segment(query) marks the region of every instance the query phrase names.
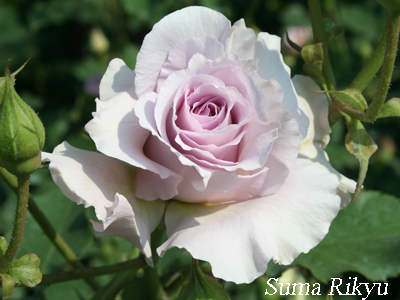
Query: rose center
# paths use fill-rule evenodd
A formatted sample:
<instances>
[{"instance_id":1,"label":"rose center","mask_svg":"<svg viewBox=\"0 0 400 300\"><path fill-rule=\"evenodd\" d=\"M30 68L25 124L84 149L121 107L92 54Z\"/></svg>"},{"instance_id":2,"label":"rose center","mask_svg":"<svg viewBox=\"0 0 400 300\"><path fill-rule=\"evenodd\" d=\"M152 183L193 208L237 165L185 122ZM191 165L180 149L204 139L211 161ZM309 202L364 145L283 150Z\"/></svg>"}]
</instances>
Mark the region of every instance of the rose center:
<instances>
[{"instance_id":1,"label":"rose center","mask_svg":"<svg viewBox=\"0 0 400 300\"><path fill-rule=\"evenodd\" d=\"M194 114L208 117L212 117L216 116L220 113L221 109L221 105L223 106L222 102L220 98L212 98L210 99L205 99L207 100L202 99L202 101L194 103L191 107L190 110L192 114Z\"/></svg>"}]
</instances>

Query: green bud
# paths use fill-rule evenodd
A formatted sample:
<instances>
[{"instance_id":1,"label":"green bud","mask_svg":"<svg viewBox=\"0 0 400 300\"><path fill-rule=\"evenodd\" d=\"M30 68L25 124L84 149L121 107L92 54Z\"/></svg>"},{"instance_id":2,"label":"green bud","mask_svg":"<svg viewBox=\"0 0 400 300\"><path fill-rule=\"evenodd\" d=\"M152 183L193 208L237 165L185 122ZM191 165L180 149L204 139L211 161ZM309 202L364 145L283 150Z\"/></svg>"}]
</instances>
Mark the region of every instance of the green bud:
<instances>
[{"instance_id":1,"label":"green bud","mask_svg":"<svg viewBox=\"0 0 400 300\"><path fill-rule=\"evenodd\" d=\"M316 66L322 66L322 64L324 57L323 52L323 48L321 43L318 43L314 45L308 45L302 48L301 55L306 64L310 64Z\"/></svg>"},{"instance_id":2,"label":"green bud","mask_svg":"<svg viewBox=\"0 0 400 300\"><path fill-rule=\"evenodd\" d=\"M309 75L318 80L323 81L323 77L322 72L323 72L322 67L324 57L323 54L323 50L322 43L316 43L318 44L304 46L301 51L301 55L305 63L304 67L303 68Z\"/></svg>"},{"instance_id":3,"label":"green bud","mask_svg":"<svg viewBox=\"0 0 400 300\"><path fill-rule=\"evenodd\" d=\"M45 133L44 128L39 118L32 108L25 103L19 96L14 88L15 73L11 75L7 64L5 71L5 76L3 82L1 80L4 78L0 78L0 94L3 98L0 98L0 156L1 164L11 173L18 176L32 173L41 165L41 151L44 145L45 137Z\"/></svg>"}]
</instances>

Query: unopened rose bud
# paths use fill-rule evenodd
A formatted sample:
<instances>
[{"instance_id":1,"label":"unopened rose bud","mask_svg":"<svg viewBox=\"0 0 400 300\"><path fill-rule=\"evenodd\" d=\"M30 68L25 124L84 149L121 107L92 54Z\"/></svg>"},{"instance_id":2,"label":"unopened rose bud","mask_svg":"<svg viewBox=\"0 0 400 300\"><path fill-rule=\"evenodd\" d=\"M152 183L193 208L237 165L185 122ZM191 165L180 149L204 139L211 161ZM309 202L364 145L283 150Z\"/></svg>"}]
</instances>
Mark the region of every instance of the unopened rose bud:
<instances>
[{"instance_id":1,"label":"unopened rose bud","mask_svg":"<svg viewBox=\"0 0 400 300\"><path fill-rule=\"evenodd\" d=\"M14 74L11 75L7 64L5 71L5 75L4 82L0 82L0 159L4 167L11 173L18 176L25 174L29 174L36 170L41 165L41 151L43 147L45 139L45 133L44 128L39 118L32 108L25 103L19 96L15 90L14 85Z\"/></svg>"}]
</instances>

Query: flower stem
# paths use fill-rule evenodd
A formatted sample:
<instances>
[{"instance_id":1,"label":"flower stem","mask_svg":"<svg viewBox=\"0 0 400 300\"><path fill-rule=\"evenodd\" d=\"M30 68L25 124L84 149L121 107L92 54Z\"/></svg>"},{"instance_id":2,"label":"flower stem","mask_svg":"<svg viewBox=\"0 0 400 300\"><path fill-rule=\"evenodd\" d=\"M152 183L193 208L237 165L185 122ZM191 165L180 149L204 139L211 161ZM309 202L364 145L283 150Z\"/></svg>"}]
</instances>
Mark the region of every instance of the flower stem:
<instances>
[{"instance_id":1,"label":"flower stem","mask_svg":"<svg viewBox=\"0 0 400 300\"><path fill-rule=\"evenodd\" d=\"M153 268L149 267L144 270L144 276L148 289L150 293L151 300L164 300L168 299L166 293L161 284L156 268Z\"/></svg>"},{"instance_id":2,"label":"flower stem","mask_svg":"<svg viewBox=\"0 0 400 300\"><path fill-rule=\"evenodd\" d=\"M111 265L89 268L82 269L78 269L66 272L61 272L43 275L42 282L38 285L48 285L63 282L82 279L116 273L127 271L127 270L138 269L147 266L143 258L139 256L139 258Z\"/></svg>"},{"instance_id":3,"label":"flower stem","mask_svg":"<svg viewBox=\"0 0 400 300\"><path fill-rule=\"evenodd\" d=\"M73 251L61 236L54 228L31 196L29 196L28 203L28 207L29 211L47 236L60 253L72 266L75 269L82 269L86 267L78 260L76 255ZM9 187L16 192L18 191L18 184L15 176L10 173L4 168L0 168L0 176ZM102 286L93 278L88 278L84 280L95 290L98 290Z\"/></svg>"},{"instance_id":4,"label":"flower stem","mask_svg":"<svg viewBox=\"0 0 400 300\"><path fill-rule=\"evenodd\" d=\"M75 269L84 269L85 267L79 260L76 255L73 251L61 236L54 228L33 199L30 196L29 201L29 210L32 215L47 236L53 244L57 249L72 266ZM85 278L85 280L90 287L94 290L98 290L102 286L93 278Z\"/></svg>"},{"instance_id":5,"label":"flower stem","mask_svg":"<svg viewBox=\"0 0 400 300\"><path fill-rule=\"evenodd\" d=\"M379 70L381 67L384 60L385 48L387 35L387 31L385 30L373 54L369 59L362 69L359 73L350 84L348 88L353 88L358 90L363 91Z\"/></svg>"},{"instance_id":6,"label":"flower stem","mask_svg":"<svg viewBox=\"0 0 400 300\"><path fill-rule=\"evenodd\" d=\"M8 272L20 247L24 232L26 221L26 216L28 207L29 189L29 179L30 175L24 175L18 177L18 188L17 203L15 219L14 227L10 243L5 254L1 257L0 262L0 273L4 274Z\"/></svg>"},{"instance_id":7,"label":"flower stem","mask_svg":"<svg viewBox=\"0 0 400 300\"><path fill-rule=\"evenodd\" d=\"M336 83L329 56L328 47L328 42L324 31L322 13L321 11L320 0L308 0L309 9L310 17L312 25L314 40L314 44L322 43L323 49L323 53L324 57L322 66L324 78L327 85L328 90L332 91L336 91Z\"/></svg>"},{"instance_id":8,"label":"flower stem","mask_svg":"<svg viewBox=\"0 0 400 300\"><path fill-rule=\"evenodd\" d=\"M342 25L337 5L336 0L323 0L325 1L321 1L322 7L322 11L324 11L329 18L336 24L338 25ZM346 38L344 32L343 33L336 37L335 38L335 43L331 46L336 47L342 58L348 58L350 61L350 53L348 43Z\"/></svg>"},{"instance_id":9,"label":"flower stem","mask_svg":"<svg viewBox=\"0 0 400 300\"><path fill-rule=\"evenodd\" d=\"M158 255L156 253L155 249L161 244L164 234L164 230L158 228L153 232L151 236L152 244L152 255L154 264L154 268L148 268L144 269L144 278L148 287L150 295L150 300L164 300L168 299L167 295L163 287L157 272L156 265L158 259Z\"/></svg>"},{"instance_id":10,"label":"flower stem","mask_svg":"<svg viewBox=\"0 0 400 300\"><path fill-rule=\"evenodd\" d=\"M382 107L386 99L387 94L390 86L391 79L393 72L396 55L399 36L400 20L400 16L395 16L388 14L387 18L388 18L386 50L382 68L378 85L377 90L373 98L371 103L366 112L366 119L371 122L374 122L377 118Z\"/></svg>"},{"instance_id":11,"label":"flower stem","mask_svg":"<svg viewBox=\"0 0 400 300\"><path fill-rule=\"evenodd\" d=\"M90 299L93 300L114 299L119 292L126 284L134 279L137 270L131 270L115 275L114 277L108 284L101 289L96 292L96 294Z\"/></svg>"}]
</instances>

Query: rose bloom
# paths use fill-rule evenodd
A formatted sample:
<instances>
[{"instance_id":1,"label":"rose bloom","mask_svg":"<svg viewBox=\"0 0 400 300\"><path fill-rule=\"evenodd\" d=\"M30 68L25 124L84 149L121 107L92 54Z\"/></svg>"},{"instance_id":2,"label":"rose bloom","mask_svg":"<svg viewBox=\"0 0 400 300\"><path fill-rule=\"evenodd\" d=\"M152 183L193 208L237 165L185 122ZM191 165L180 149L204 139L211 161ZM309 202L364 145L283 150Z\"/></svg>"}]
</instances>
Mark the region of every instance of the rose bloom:
<instances>
[{"instance_id":1,"label":"rose bloom","mask_svg":"<svg viewBox=\"0 0 400 300\"><path fill-rule=\"evenodd\" d=\"M237 283L247 283L264 274L271 259L280 264L290 264L301 252L307 252L323 239L340 208L349 202L355 183L341 175L332 168L323 149L328 142L330 130L327 118L328 109L326 97L321 93L311 93L320 89L310 78L297 76L291 81L289 68L284 64L280 51L280 38L266 33L255 34L241 19L232 26L225 16L211 9L200 7L188 7L170 14L157 23L145 38L137 59L136 69L132 72L120 58L112 60L101 82L97 110L86 128L100 153L77 149L65 142L55 148L53 154L43 153L45 161L49 161L52 178L66 196L76 203L94 207L97 217L102 223L93 222L96 236L120 236L138 247L152 266L150 233L159 225L165 211L165 223L168 239L156 250L161 257L171 247L186 248L194 258L207 261L211 264L213 276Z\"/></svg>"}]
</instances>

